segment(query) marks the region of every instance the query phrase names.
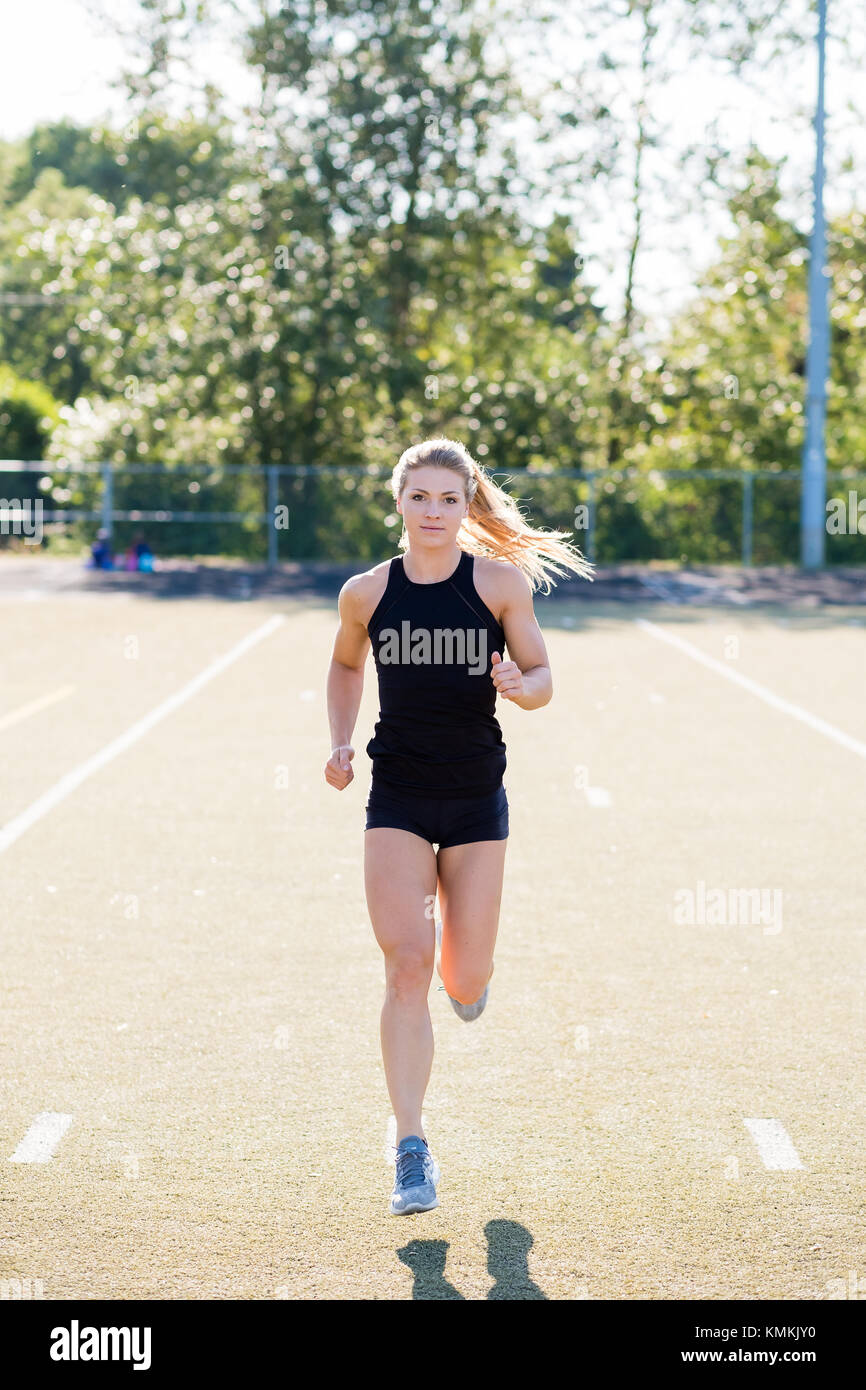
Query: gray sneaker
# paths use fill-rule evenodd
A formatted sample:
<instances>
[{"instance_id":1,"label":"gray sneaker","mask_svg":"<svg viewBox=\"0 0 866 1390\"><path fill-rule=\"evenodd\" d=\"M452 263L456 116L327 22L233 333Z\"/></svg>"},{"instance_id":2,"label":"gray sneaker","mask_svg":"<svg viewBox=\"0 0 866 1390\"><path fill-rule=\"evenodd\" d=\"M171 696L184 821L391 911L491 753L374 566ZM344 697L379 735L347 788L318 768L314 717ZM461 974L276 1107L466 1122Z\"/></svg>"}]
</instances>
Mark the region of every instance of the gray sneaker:
<instances>
[{"instance_id":1,"label":"gray sneaker","mask_svg":"<svg viewBox=\"0 0 866 1390\"><path fill-rule=\"evenodd\" d=\"M465 1021L474 1021L483 1011L488 1000L489 982L482 994L476 1001L468 1005L463 1004L448 995L451 1005L460 1018Z\"/></svg>"},{"instance_id":2,"label":"gray sneaker","mask_svg":"<svg viewBox=\"0 0 866 1390\"><path fill-rule=\"evenodd\" d=\"M402 1139L397 1147L395 1182L390 1201L390 1214L409 1214L431 1210L439 1205L435 1185L440 1179L439 1166L430 1153L427 1144L420 1136L412 1135Z\"/></svg>"}]
</instances>

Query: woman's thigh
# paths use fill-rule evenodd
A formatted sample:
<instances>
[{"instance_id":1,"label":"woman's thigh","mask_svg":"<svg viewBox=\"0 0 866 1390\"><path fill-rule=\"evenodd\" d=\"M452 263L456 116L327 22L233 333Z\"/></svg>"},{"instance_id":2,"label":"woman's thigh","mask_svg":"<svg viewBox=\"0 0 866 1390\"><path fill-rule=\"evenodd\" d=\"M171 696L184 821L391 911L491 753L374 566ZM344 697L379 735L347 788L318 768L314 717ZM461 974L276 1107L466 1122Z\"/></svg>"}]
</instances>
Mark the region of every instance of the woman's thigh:
<instances>
[{"instance_id":1,"label":"woman's thigh","mask_svg":"<svg viewBox=\"0 0 866 1390\"><path fill-rule=\"evenodd\" d=\"M447 989L450 980L456 985L459 979L480 980L481 990L487 980L498 928L507 840L487 840L441 848L438 853L438 893L442 914L441 969Z\"/></svg>"},{"instance_id":2,"label":"woman's thigh","mask_svg":"<svg viewBox=\"0 0 866 1390\"><path fill-rule=\"evenodd\" d=\"M414 955L429 963L431 974L435 952L435 927L433 907L437 881L436 855L430 842L410 832L390 827L368 829L364 833L365 855L365 889L368 908L376 939L386 957L397 954Z\"/></svg>"}]
</instances>

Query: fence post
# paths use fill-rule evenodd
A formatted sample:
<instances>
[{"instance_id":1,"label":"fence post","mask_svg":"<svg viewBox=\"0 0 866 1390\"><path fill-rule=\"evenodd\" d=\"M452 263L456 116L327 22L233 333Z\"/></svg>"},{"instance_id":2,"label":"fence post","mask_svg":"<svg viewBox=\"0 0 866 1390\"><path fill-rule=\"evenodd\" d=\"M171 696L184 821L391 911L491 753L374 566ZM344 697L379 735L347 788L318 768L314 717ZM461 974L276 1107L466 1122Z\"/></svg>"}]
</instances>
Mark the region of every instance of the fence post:
<instances>
[{"instance_id":1,"label":"fence post","mask_svg":"<svg viewBox=\"0 0 866 1390\"><path fill-rule=\"evenodd\" d=\"M113 535L113 470L111 463L103 463L101 467L102 481L102 497L101 501L102 527L107 531L109 542Z\"/></svg>"},{"instance_id":2,"label":"fence post","mask_svg":"<svg viewBox=\"0 0 866 1390\"><path fill-rule=\"evenodd\" d=\"M753 562L753 475L747 471L743 476L742 525L742 565L749 568Z\"/></svg>"},{"instance_id":3,"label":"fence post","mask_svg":"<svg viewBox=\"0 0 866 1390\"><path fill-rule=\"evenodd\" d=\"M596 502L595 473L590 469L587 473L588 493L588 523L587 532L586 557L591 563L595 562L595 524Z\"/></svg>"},{"instance_id":4,"label":"fence post","mask_svg":"<svg viewBox=\"0 0 866 1390\"><path fill-rule=\"evenodd\" d=\"M276 524L276 510L278 502L278 468L274 465L266 465L267 479L268 542L267 559L267 565L269 569L276 567L278 560L278 540Z\"/></svg>"}]
</instances>

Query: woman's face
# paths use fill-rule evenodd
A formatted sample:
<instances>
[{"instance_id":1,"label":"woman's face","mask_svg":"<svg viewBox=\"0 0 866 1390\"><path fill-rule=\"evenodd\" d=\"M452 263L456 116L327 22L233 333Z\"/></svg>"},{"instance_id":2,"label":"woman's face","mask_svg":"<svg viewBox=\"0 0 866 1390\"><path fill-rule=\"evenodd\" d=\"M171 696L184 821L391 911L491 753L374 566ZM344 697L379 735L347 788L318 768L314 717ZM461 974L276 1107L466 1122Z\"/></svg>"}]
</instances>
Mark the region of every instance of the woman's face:
<instances>
[{"instance_id":1,"label":"woman's face","mask_svg":"<svg viewBox=\"0 0 866 1390\"><path fill-rule=\"evenodd\" d=\"M434 466L423 466L411 470L401 496L396 503L397 511L403 516L410 543L447 549L455 542L461 522L469 511L460 475L453 470Z\"/></svg>"}]
</instances>

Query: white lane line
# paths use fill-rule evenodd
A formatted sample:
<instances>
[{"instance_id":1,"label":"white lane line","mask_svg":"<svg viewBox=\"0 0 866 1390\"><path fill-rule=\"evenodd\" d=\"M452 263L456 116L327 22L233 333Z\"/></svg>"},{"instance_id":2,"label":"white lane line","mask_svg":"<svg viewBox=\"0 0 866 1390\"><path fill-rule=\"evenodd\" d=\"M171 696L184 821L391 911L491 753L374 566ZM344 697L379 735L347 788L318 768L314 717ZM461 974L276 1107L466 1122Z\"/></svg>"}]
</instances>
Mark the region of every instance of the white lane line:
<instances>
[{"instance_id":1,"label":"white lane line","mask_svg":"<svg viewBox=\"0 0 866 1390\"><path fill-rule=\"evenodd\" d=\"M666 631L646 619L636 618L634 622L652 635L678 648L697 661L753 693L773 707L795 718L849 750L866 759L866 743L861 742L806 710L776 695L766 687L732 670L729 666L707 655L684 638Z\"/></svg>"},{"instance_id":2,"label":"white lane line","mask_svg":"<svg viewBox=\"0 0 866 1390\"><path fill-rule=\"evenodd\" d=\"M0 832L0 852L5 851L28 829L63 800L90 776L139 739L157 723L188 700L207 683L283 622L283 615L277 614L244 638L226 653L213 662L177 692L165 700L127 730L83 763L66 774L22 813L6 824Z\"/></svg>"},{"instance_id":3,"label":"white lane line","mask_svg":"<svg viewBox=\"0 0 866 1390\"><path fill-rule=\"evenodd\" d=\"M0 718L0 731L17 723L44 708L66 697L75 690L75 685L66 685L53 692L37 698L16 710L10 712Z\"/></svg>"},{"instance_id":4,"label":"white lane line","mask_svg":"<svg viewBox=\"0 0 866 1390\"><path fill-rule=\"evenodd\" d=\"M584 788L587 800L590 806L599 807L609 807L611 803L611 797L609 792L605 788L594 786L587 786Z\"/></svg>"},{"instance_id":5,"label":"white lane line","mask_svg":"<svg viewBox=\"0 0 866 1390\"><path fill-rule=\"evenodd\" d=\"M46 1162L50 1161L59 1142L72 1123L73 1115L46 1111L39 1113L8 1161L15 1162Z\"/></svg>"},{"instance_id":6,"label":"white lane line","mask_svg":"<svg viewBox=\"0 0 866 1390\"><path fill-rule=\"evenodd\" d=\"M752 1119L746 1118L743 1122L750 1132L764 1164L769 1169L803 1169L803 1165L791 1139L781 1122L776 1119Z\"/></svg>"},{"instance_id":7,"label":"white lane line","mask_svg":"<svg viewBox=\"0 0 866 1390\"><path fill-rule=\"evenodd\" d=\"M395 1153L397 1143L396 1138L396 1117L392 1114L388 1119L383 1154L385 1161L389 1166L394 1167L396 1162ZM427 1127L427 1115L422 1111L422 1129L426 1135Z\"/></svg>"}]
</instances>

